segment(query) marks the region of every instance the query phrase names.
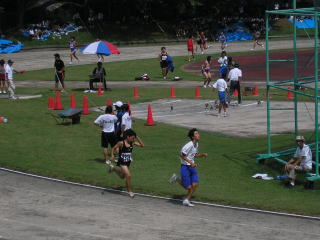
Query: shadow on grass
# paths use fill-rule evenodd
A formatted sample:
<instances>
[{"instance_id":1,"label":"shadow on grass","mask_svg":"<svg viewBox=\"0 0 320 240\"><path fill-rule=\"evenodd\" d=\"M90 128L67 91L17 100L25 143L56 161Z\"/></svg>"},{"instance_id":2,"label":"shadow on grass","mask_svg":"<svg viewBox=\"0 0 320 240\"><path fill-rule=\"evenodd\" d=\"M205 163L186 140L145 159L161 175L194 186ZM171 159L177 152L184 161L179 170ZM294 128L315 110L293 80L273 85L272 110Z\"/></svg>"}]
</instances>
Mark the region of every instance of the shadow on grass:
<instances>
[{"instance_id":1,"label":"shadow on grass","mask_svg":"<svg viewBox=\"0 0 320 240\"><path fill-rule=\"evenodd\" d=\"M185 195L175 195L171 196L171 199L167 200L167 202L175 205L181 205L181 202L183 198Z\"/></svg>"},{"instance_id":2,"label":"shadow on grass","mask_svg":"<svg viewBox=\"0 0 320 240\"><path fill-rule=\"evenodd\" d=\"M100 163L105 163L105 160L101 158L97 158L93 159L88 159L88 161L94 161Z\"/></svg>"}]
</instances>

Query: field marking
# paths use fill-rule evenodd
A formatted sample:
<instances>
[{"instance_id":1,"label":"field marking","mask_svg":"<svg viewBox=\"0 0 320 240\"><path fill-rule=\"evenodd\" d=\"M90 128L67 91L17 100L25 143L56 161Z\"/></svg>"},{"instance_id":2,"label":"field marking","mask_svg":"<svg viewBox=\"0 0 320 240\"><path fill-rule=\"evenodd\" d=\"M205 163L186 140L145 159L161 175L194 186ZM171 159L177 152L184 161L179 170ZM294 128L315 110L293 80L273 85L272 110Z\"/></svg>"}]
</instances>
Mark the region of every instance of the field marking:
<instances>
[{"instance_id":1,"label":"field marking","mask_svg":"<svg viewBox=\"0 0 320 240\"><path fill-rule=\"evenodd\" d=\"M291 217L307 219L316 220L320 221L320 216L314 216L295 214L280 212L250 208L232 206L205 202L196 201L192 201L195 203L201 205L222 208L252 212L262 213L275 215ZM4 171L18 174L47 180L57 182L68 184L72 185L85 187L89 188L102 190L107 191L111 191L121 193L127 193L126 191L109 188L107 188L86 184L79 183L53 178L23 172L0 167L0 170ZM182 200L180 199L159 196L155 195L139 193L135 193L135 195L140 196L151 198L167 200L174 201L182 202Z\"/></svg>"}]
</instances>

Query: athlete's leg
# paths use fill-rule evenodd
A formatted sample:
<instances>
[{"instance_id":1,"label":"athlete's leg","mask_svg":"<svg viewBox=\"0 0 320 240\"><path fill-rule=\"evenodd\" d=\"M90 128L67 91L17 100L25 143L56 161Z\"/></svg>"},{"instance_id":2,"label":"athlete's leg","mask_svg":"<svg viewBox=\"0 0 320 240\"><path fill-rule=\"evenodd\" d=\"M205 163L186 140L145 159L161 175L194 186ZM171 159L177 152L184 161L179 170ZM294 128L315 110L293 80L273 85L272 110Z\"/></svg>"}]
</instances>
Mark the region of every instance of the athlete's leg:
<instances>
[{"instance_id":1,"label":"athlete's leg","mask_svg":"<svg viewBox=\"0 0 320 240\"><path fill-rule=\"evenodd\" d=\"M131 178L131 174L129 170L128 166L124 165L120 165L120 167L124 176L127 188L128 193L129 192L132 192Z\"/></svg>"}]
</instances>

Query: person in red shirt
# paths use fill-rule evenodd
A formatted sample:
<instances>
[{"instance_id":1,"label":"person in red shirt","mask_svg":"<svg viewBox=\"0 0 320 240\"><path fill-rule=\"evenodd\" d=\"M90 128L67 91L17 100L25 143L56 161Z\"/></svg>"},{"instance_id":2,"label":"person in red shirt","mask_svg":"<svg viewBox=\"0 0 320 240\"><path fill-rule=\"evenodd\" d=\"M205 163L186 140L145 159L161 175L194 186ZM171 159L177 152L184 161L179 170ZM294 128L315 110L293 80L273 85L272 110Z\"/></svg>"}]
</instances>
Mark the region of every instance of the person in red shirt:
<instances>
[{"instance_id":1,"label":"person in red shirt","mask_svg":"<svg viewBox=\"0 0 320 240\"><path fill-rule=\"evenodd\" d=\"M194 54L194 44L191 34L187 40L187 44L188 56L189 63L191 60L191 56L193 60L195 59Z\"/></svg>"}]
</instances>

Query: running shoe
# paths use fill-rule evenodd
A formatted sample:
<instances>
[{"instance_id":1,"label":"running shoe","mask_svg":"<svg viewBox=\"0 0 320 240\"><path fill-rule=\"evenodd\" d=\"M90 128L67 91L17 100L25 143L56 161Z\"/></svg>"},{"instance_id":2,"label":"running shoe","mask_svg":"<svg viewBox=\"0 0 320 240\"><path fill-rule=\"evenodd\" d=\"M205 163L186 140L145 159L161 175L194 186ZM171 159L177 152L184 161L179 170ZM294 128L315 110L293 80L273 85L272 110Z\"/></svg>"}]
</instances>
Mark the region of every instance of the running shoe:
<instances>
[{"instance_id":1,"label":"running shoe","mask_svg":"<svg viewBox=\"0 0 320 240\"><path fill-rule=\"evenodd\" d=\"M3 93L4 94L8 93L4 90Z\"/></svg>"},{"instance_id":2,"label":"running shoe","mask_svg":"<svg viewBox=\"0 0 320 240\"><path fill-rule=\"evenodd\" d=\"M195 205L191 203L188 199L184 199L183 201L183 205L186 206L192 207Z\"/></svg>"},{"instance_id":3,"label":"running shoe","mask_svg":"<svg viewBox=\"0 0 320 240\"><path fill-rule=\"evenodd\" d=\"M176 182L178 178L178 176L174 173L170 179L169 178L169 183L172 184Z\"/></svg>"},{"instance_id":4,"label":"running shoe","mask_svg":"<svg viewBox=\"0 0 320 240\"><path fill-rule=\"evenodd\" d=\"M134 198L134 193L132 192L128 192L129 196L132 198Z\"/></svg>"}]
</instances>

